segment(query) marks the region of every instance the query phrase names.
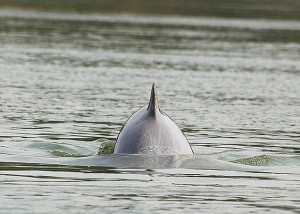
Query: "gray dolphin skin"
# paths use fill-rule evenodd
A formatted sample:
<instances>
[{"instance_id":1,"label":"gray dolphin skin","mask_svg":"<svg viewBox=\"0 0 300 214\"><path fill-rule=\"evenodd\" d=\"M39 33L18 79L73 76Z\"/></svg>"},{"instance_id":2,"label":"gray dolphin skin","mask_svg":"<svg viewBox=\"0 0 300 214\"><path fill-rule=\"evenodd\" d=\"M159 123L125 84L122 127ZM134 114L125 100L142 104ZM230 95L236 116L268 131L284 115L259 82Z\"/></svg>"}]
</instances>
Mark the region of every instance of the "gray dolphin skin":
<instances>
[{"instance_id":1,"label":"gray dolphin skin","mask_svg":"<svg viewBox=\"0 0 300 214\"><path fill-rule=\"evenodd\" d=\"M114 149L114 154L138 154L161 155L187 155L194 154L185 136L174 122L164 113L159 109L157 96L155 86L153 82L149 104L144 106L136 112L127 120L118 136Z\"/></svg>"}]
</instances>

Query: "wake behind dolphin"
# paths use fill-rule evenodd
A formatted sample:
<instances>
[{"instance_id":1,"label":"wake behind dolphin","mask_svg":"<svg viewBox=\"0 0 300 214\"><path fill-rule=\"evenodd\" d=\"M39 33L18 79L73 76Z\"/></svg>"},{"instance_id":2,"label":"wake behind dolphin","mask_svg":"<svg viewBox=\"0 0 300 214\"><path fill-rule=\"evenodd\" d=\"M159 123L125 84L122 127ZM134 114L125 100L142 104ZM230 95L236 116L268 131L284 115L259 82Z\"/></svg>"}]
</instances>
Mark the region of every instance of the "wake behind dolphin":
<instances>
[{"instance_id":1,"label":"wake behind dolphin","mask_svg":"<svg viewBox=\"0 0 300 214\"><path fill-rule=\"evenodd\" d=\"M144 106L136 112L127 120L118 136L114 149L114 154L140 154L163 155L185 155L194 154L185 136L174 122L163 112L159 108L155 85L153 82L149 104Z\"/></svg>"}]
</instances>

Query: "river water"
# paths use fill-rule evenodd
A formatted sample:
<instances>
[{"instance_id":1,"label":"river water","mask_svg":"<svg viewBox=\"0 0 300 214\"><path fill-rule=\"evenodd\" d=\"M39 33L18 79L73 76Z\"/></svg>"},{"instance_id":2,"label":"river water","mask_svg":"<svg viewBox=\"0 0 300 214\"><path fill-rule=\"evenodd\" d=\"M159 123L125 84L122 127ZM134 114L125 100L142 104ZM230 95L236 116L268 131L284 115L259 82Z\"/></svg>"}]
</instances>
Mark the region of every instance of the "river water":
<instances>
[{"instance_id":1,"label":"river water","mask_svg":"<svg viewBox=\"0 0 300 214\"><path fill-rule=\"evenodd\" d=\"M300 205L300 20L228 19L201 17L156 16L60 12L48 12L24 10L0 9L0 213L186 213L300 213ZM156 82L160 108L169 115L185 133L194 151L194 156L173 156L169 157L97 155L101 144L114 142L123 124L131 114L148 102L152 82Z\"/></svg>"}]
</instances>

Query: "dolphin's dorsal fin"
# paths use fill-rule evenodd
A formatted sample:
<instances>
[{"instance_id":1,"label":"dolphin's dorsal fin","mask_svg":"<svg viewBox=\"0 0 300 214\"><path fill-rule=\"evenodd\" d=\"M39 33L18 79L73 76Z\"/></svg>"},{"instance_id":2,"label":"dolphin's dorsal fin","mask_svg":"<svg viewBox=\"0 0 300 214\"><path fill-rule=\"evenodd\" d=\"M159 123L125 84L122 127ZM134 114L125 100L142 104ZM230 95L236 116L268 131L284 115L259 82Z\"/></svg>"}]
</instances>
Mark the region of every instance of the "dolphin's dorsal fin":
<instances>
[{"instance_id":1,"label":"dolphin's dorsal fin","mask_svg":"<svg viewBox=\"0 0 300 214\"><path fill-rule=\"evenodd\" d=\"M158 103L157 95L155 87L155 84L153 83L151 92L149 104L147 109L149 113L149 115L154 116L159 112L159 108Z\"/></svg>"}]
</instances>

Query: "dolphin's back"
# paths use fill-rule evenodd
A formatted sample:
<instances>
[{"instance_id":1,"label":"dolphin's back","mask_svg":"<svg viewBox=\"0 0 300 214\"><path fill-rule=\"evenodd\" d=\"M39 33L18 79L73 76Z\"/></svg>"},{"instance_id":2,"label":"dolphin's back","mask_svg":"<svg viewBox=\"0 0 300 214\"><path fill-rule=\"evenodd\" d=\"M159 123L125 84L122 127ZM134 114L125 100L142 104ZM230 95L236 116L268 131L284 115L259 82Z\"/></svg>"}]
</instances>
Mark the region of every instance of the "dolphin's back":
<instances>
[{"instance_id":1,"label":"dolphin's back","mask_svg":"<svg viewBox=\"0 0 300 214\"><path fill-rule=\"evenodd\" d=\"M132 115L124 125L118 137L114 150L115 154L121 153L132 154L155 154L168 155L189 154L193 154L192 150L186 138L179 128L167 115L160 111L158 106L158 102L154 84L153 83L149 104L145 106Z\"/></svg>"}]
</instances>

